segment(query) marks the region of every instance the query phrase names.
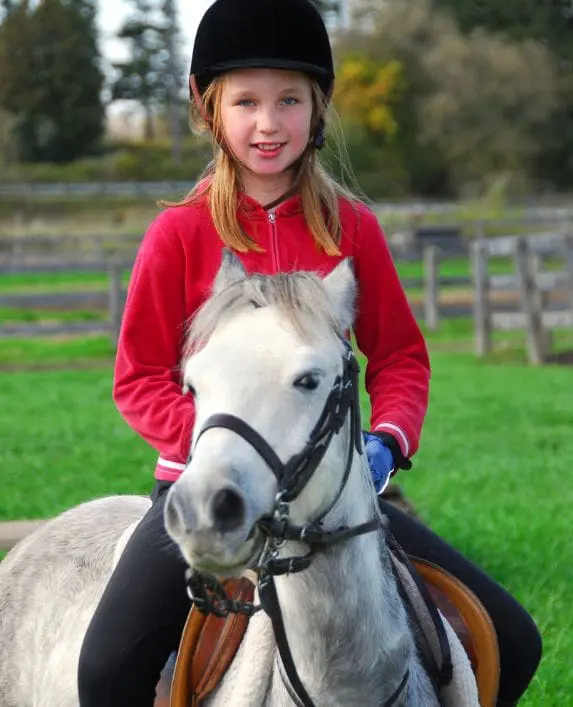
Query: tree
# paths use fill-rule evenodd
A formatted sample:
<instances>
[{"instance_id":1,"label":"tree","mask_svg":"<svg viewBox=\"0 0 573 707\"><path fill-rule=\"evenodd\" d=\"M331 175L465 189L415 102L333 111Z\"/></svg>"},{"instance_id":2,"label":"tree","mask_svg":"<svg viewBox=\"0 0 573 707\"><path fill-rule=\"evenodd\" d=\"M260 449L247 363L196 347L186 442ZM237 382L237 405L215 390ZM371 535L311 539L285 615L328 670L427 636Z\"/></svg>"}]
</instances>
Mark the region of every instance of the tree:
<instances>
[{"instance_id":1,"label":"tree","mask_svg":"<svg viewBox=\"0 0 573 707\"><path fill-rule=\"evenodd\" d=\"M162 34L167 54L167 58L165 66L165 84L173 150L173 156L175 164L180 165L182 161L181 130L180 109L181 105L180 96L181 78L182 72L179 48L180 42L180 34L175 0L162 0L162 10L165 22Z\"/></svg>"},{"instance_id":2,"label":"tree","mask_svg":"<svg viewBox=\"0 0 573 707\"><path fill-rule=\"evenodd\" d=\"M483 182L484 178L502 173L520 180L531 172L531 162L540 151L539 130L547 123L557 106L557 78L550 54L538 43L531 41L517 43L477 31L466 38L454 35L435 45L423 58L424 69L434 88L421 103L420 133L423 140L438 145L452 167L454 179L460 183Z\"/></svg>"},{"instance_id":3,"label":"tree","mask_svg":"<svg viewBox=\"0 0 573 707\"><path fill-rule=\"evenodd\" d=\"M160 64L165 58L160 56L162 45L158 24L151 19L151 14L154 8L150 0L131 0L134 7L134 15L126 20L118 33L118 38L126 40L129 46L130 58L123 62L116 62L112 65L118 73L118 77L114 82L112 88L112 100L124 99L137 101L142 105L145 115L145 139L154 138L153 117L153 106L158 97L158 93L162 93Z\"/></svg>"},{"instance_id":4,"label":"tree","mask_svg":"<svg viewBox=\"0 0 573 707\"><path fill-rule=\"evenodd\" d=\"M479 32L464 37L453 18L444 11L438 11L430 0L371 0L365 9L372 32L349 35L344 42L358 47L372 59L379 62L399 61L403 68L407 91L395 111L404 158L412 175L423 175L426 182L439 179L446 165L450 184L457 190L469 183L484 184L495 174L508 173L520 177L531 171L531 164L542 149L538 134L556 109L558 92L557 76L550 53L537 42L517 42Z\"/></svg>"},{"instance_id":5,"label":"tree","mask_svg":"<svg viewBox=\"0 0 573 707\"><path fill-rule=\"evenodd\" d=\"M169 112L174 145L179 154L174 156L180 159L179 136L180 125L179 106L179 94L182 72L179 51L180 40L175 0L162 0L160 5L154 5L152 0L130 0L133 5L134 14L128 18L117 36L129 43L130 58L123 62L118 62L113 65L119 74L112 87L112 100L124 99L138 101L145 111L145 139L152 139L154 135L153 117L156 109L161 106L166 106Z\"/></svg>"},{"instance_id":6,"label":"tree","mask_svg":"<svg viewBox=\"0 0 573 707\"><path fill-rule=\"evenodd\" d=\"M396 61L401 65L402 82L405 86L400 99L394 106L393 114L399 129L392 143L390 154L386 151L377 171L384 174L389 170L388 163L392 164L390 180L399 184L404 192L442 196L448 188L447 166L443 155L437 146L421 140L420 129L421 101L430 89L428 79L424 72L420 59L424 52L442 38L456 32L455 22L439 13L431 13L422 3L415 0L394 0L390 3L379 0L358 0L353 4L355 21L339 41L337 47L337 58L341 58L357 50L381 66Z\"/></svg>"},{"instance_id":7,"label":"tree","mask_svg":"<svg viewBox=\"0 0 573 707\"><path fill-rule=\"evenodd\" d=\"M2 20L15 8L17 4L16 0L0 0L0 20Z\"/></svg>"},{"instance_id":8,"label":"tree","mask_svg":"<svg viewBox=\"0 0 573 707\"><path fill-rule=\"evenodd\" d=\"M353 54L342 57L339 65L334 99L342 118L367 131L370 135L383 141L395 135L399 128L393 112L393 105L400 100L403 91L402 68L398 61L381 64L362 54Z\"/></svg>"},{"instance_id":9,"label":"tree","mask_svg":"<svg viewBox=\"0 0 573 707\"><path fill-rule=\"evenodd\" d=\"M18 146L14 138L14 121L13 116L0 109L0 164L9 164L17 161L18 155Z\"/></svg>"},{"instance_id":10,"label":"tree","mask_svg":"<svg viewBox=\"0 0 573 707\"><path fill-rule=\"evenodd\" d=\"M75 159L90 152L104 134L104 110L100 95L103 83L95 26L95 8L86 0L43 0L32 9L26 1L11 7L0 27L0 107L12 115L22 160L63 162Z\"/></svg>"},{"instance_id":11,"label":"tree","mask_svg":"<svg viewBox=\"0 0 573 707\"><path fill-rule=\"evenodd\" d=\"M559 73L559 108L539 134L540 148L537 163L540 176L546 180L563 188L570 188L573 183L573 40L573 4L570 0L481 0L436 0L438 6L450 10L459 23L463 32L469 33L476 29L485 29L491 32L501 33L517 40L536 39L557 57Z\"/></svg>"},{"instance_id":12,"label":"tree","mask_svg":"<svg viewBox=\"0 0 573 707\"><path fill-rule=\"evenodd\" d=\"M573 8L571 0L502 0L478 0L436 0L436 7L445 8L453 14L463 33L469 33L475 29L486 30L491 33L501 33L516 40L535 39L542 41L557 55L569 62L573 61L573 43L571 39L573 32Z\"/></svg>"}]
</instances>

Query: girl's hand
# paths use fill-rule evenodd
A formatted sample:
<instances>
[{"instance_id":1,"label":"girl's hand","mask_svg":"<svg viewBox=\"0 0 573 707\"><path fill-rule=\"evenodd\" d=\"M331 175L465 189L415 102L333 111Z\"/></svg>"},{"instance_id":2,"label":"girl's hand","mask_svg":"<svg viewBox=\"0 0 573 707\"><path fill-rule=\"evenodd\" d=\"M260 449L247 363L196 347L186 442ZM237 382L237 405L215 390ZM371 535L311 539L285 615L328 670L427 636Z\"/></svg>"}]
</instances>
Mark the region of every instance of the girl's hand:
<instances>
[{"instance_id":1,"label":"girl's hand","mask_svg":"<svg viewBox=\"0 0 573 707\"><path fill-rule=\"evenodd\" d=\"M391 451L387 445L376 435L368 432L363 432L363 436L365 445L365 451L372 475L377 494L380 495L387 486L395 468L395 462Z\"/></svg>"}]
</instances>

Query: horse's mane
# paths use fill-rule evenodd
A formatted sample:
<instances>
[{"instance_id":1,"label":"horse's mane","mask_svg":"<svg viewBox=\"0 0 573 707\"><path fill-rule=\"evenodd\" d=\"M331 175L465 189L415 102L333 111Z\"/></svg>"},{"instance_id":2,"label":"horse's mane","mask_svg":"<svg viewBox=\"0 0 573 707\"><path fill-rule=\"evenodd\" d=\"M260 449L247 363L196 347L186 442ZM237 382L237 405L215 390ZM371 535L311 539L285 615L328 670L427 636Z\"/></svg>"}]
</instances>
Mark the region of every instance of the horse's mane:
<instances>
[{"instance_id":1,"label":"horse's mane","mask_svg":"<svg viewBox=\"0 0 573 707\"><path fill-rule=\"evenodd\" d=\"M338 324L333 315L325 288L319 276L310 272L299 271L272 275L255 274L236 281L211 296L199 309L191 321L188 330L185 351L186 357L203 347L220 323L235 316L239 312L248 308L257 308L271 306L277 307L286 317L305 340L311 340L316 333L317 326L326 326L335 332L338 328Z\"/></svg>"}]
</instances>

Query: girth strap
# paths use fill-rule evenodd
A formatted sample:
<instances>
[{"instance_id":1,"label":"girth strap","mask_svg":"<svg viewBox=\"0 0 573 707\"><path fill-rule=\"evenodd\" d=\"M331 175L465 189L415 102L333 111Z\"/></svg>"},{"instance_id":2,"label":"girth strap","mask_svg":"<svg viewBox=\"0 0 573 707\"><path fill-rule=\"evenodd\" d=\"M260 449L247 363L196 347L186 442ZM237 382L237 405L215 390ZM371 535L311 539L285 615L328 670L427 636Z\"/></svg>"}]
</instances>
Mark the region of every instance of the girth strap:
<instances>
[{"instance_id":1,"label":"girth strap","mask_svg":"<svg viewBox=\"0 0 573 707\"><path fill-rule=\"evenodd\" d=\"M453 667L451 655L451 649L443 622L426 586L408 557L393 535L388 531L387 540L400 595L408 614L418 649L426 671L432 682L438 701L443 704L441 688L449 683L453 677ZM424 611L429 619L432 629L432 635L426 635L423 628L429 621L423 622L417 611ZM416 611L410 593L416 593L419 598Z\"/></svg>"}]
</instances>

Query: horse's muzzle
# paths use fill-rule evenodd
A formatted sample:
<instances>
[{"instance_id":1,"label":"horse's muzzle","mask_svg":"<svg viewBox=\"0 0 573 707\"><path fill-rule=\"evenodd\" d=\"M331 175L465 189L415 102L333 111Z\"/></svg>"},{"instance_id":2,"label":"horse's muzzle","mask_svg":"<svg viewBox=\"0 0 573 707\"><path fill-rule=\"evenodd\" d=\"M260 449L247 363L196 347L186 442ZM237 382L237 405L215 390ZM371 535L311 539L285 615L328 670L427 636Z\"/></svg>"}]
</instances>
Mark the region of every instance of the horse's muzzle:
<instances>
[{"instance_id":1,"label":"horse's muzzle","mask_svg":"<svg viewBox=\"0 0 573 707\"><path fill-rule=\"evenodd\" d=\"M172 539L179 547L183 556L192 567L223 576L235 576L239 572L255 565L264 545L264 537L250 521L247 502L240 489L231 483L212 492L200 506L196 508L194 502L198 498L188 498L188 490L175 484L168 493L164 511L165 526Z\"/></svg>"}]
</instances>

